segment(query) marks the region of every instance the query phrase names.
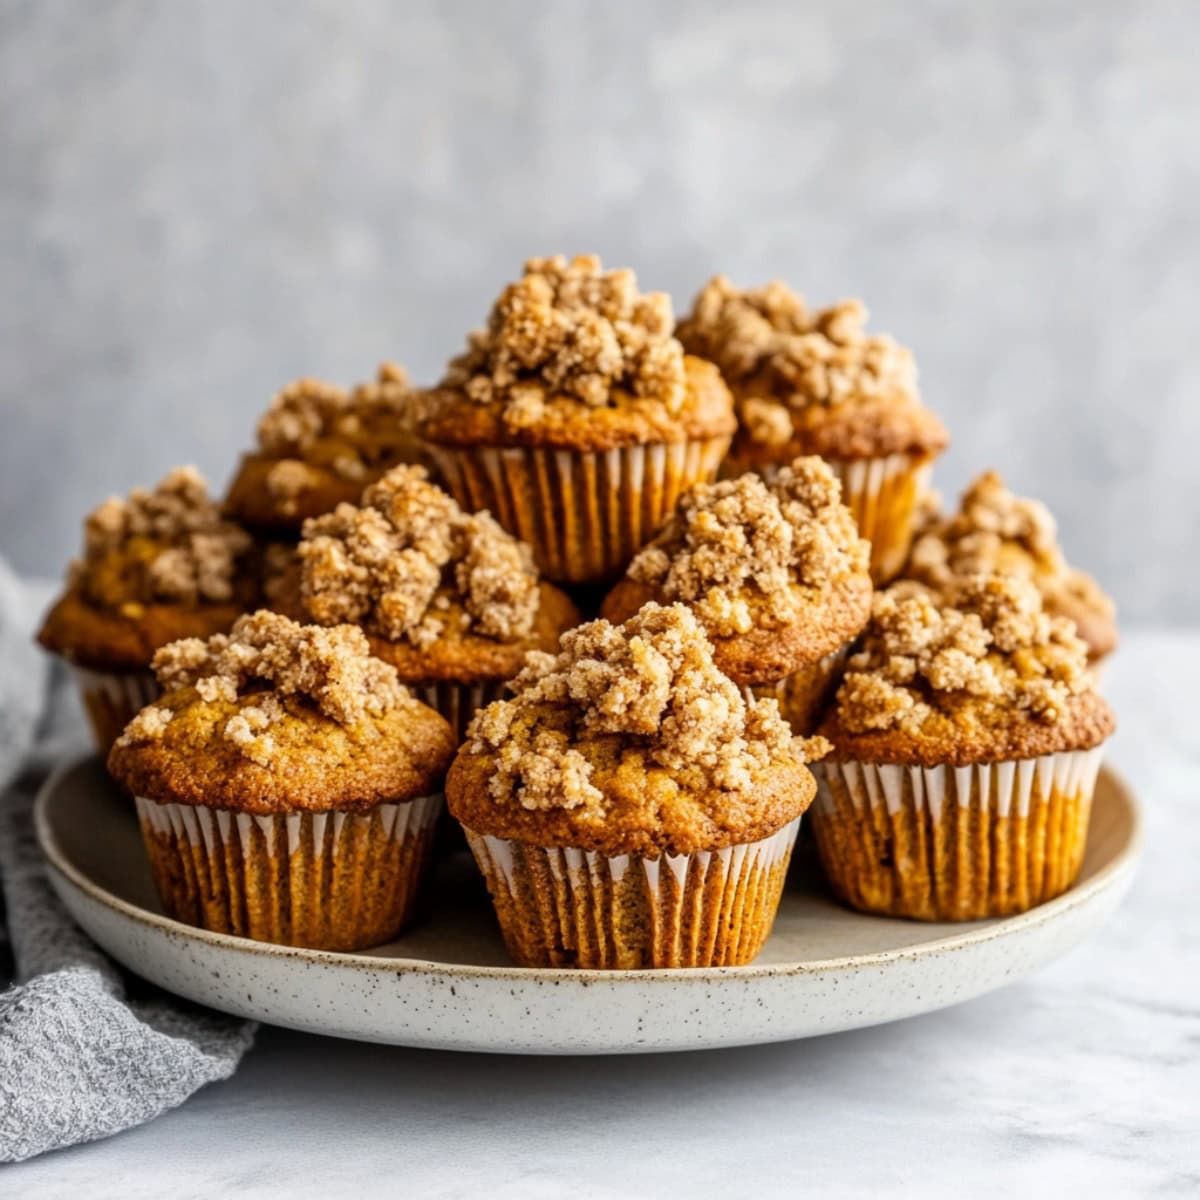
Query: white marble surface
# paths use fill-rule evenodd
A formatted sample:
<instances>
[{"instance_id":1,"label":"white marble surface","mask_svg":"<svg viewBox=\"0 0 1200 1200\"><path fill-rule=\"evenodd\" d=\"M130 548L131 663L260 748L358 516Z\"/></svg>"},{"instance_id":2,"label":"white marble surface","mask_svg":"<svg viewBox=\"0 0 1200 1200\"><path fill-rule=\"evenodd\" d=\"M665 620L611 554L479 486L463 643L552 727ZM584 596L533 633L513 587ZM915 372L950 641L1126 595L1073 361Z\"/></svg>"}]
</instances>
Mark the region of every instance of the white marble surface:
<instances>
[{"instance_id":1,"label":"white marble surface","mask_svg":"<svg viewBox=\"0 0 1200 1200\"><path fill-rule=\"evenodd\" d=\"M1027 981L951 1010L889 1026L786 1045L688 1055L586 1060L473 1057L344 1043L267 1029L238 1074L148 1127L0 1171L0 1196L34 1200L111 1196L129 1200L229 1196L364 1197L373 1195L539 1197L786 1195L1058 1196L1200 1196L1200 925L1195 884L1200 853L1200 737L1191 689L1200 677L1200 635L1130 635L1106 682L1123 722L1110 755L1145 800L1149 837L1143 868L1124 907L1096 939Z\"/></svg>"}]
</instances>

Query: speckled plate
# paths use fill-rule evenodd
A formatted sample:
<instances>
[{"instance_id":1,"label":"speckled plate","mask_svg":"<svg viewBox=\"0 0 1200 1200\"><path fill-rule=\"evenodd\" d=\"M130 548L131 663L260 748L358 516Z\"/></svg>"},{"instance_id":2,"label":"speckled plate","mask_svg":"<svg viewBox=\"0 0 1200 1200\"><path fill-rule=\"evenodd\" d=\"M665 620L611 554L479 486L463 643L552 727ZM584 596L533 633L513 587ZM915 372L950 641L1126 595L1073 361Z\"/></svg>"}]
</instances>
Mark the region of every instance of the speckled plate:
<instances>
[{"instance_id":1,"label":"speckled plate","mask_svg":"<svg viewBox=\"0 0 1200 1200\"><path fill-rule=\"evenodd\" d=\"M749 967L633 972L518 969L508 963L481 880L466 853L440 863L429 888L428 915L412 932L367 954L345 954L289 949L194 929L164 917L155 898L132 806L110 782L96 759L88 759L63 769L49 781L38 799L35 821L54 887L72 914L101 946L136 973L178 994L231 1013L316 1033L396 1044L475 1051L565 1054L697 1049L787 1040L896 1020L963 1001L1012 981L1063 953L1097 928L1116 907L1133 877L1141 840L1138 806L1129 788L1108 768L1101 771L1082 877L1072 892L1019 917L963 924L927 924L863 916L842 908L822 892L815 864L802 855L795 864L773 933L761 957Z\"/></svg>"}]
</instances>

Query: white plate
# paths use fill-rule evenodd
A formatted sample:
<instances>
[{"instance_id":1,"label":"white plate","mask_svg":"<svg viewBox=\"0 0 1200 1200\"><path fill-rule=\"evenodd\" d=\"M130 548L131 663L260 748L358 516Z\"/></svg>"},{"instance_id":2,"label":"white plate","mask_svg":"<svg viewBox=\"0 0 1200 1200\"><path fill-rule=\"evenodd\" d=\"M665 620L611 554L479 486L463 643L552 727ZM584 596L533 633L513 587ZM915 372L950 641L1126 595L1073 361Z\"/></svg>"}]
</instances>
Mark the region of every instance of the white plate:
<instances>
[{"instance_id":1,"label":"white plate","mask_svg":"<svg viewBox=\"0 0 1200 1200\"><path fill-rule=\"evenodd\" d=\"M844 909L821 892L816 865L802 854L792 872L773 934L760 958L749 967L628 972L522 969L508 963L480 877L465 852L439 864L428 891L428 917L404 937L364 954L294 950L199 930L163 917L153 891L131 802L110 783L97 759L88 759L61 770L39 795L35 821L55 889L77 921L110 954L138 974L180 995L224 1011L306 1031L384 1043L475 1051L574 1054L696 1049L788 1040L890 1021L952 1005L1013 981L1068 950L1098 927L1118 904L1132 879L1141 841L1137 803L1127 786L1107 767L1100 774L1083 872L1073 891L1022 916L964 924L929 924L864 916Z\"/></svg>"}]
</instances>

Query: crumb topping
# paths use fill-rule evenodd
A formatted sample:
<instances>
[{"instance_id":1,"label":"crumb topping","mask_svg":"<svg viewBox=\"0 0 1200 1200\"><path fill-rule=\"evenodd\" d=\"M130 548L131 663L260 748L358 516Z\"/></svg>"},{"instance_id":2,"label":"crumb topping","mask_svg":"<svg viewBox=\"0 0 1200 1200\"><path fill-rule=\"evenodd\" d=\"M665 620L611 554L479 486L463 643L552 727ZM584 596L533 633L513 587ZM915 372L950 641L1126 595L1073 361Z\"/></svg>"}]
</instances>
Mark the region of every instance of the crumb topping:
<instances>
[{"instance_id":1,"label":"crumb topping","mask_svg":"<svg viewBox=\"0 0 1200 1200\"><path fill-rule=\"evenodd\" d=\"M503 404L505 421L519 428L536 424L542 417L546 400L558 396L570 397L587 406L602 407L618 403L618 393L660 401L672 416L680 411L686 394L683 349L672 333L674 321L670 297L663 292L639 293L635 273L627 268L604 271L599 257L587 255L568 260L562 256L529 259L522 279L506 287L494 305L486 327L470 335L466 352L451 362L444 384L461 389L477 404Z\"/></svg>"},{"instance_id":2,"label":"crumb topping","mask_svg":"<svg viewBox=\"0 0 1200 1200\"><path fill-rule=\"evenodd\" d=\"M1046 724L1059 721L1070 698L1091 688L1084 647L1069 621L1045 613L1037 587L1021 578L979 575L953 583L942 598L917 583L905 581L877 594L860 650L850 658L837 698L839 721L849 733L896 729L915 734L935 710L945 712L971 702L995 706L998 722L1018 711Z\"/></svg>"},{"instance_id":3,"label":"crumb topping","mask_svg":"<svg viewBox=\"0 0 1200 1200\"><path fill-rule=\"evenodd\" d=\"M331 513L306 521L298 553L301 565L301 599L310 617L324 625L350 621L392 641L406 640L418 647L430 646L446 630L452 608L463 629L500 641L515 641L530 635L536 620L539 600L538 577L529 547L511 536L486 512L466 514L450 496L430 482L421 466L397 466L365 491L361 507L342 503Z\"/></svg>"},{"instance_id":4,"label":"crumb topping","mask_svg":"<svg viewBox=\"0 0 1200 1200\"><path fill-rule=\"evenodd\" d=\"M867 310L858 299L844 300L823 309L809 309L804 299L778 280L756 289L737 290L725 276L714 276L698 294L691 313L678 325L678 336L688 351L718 364L729 383L761 385L764 395L747 398L742 407L743 424L750 439L768 445L782 445L792 437L790 410L813 405L829 406L855 400L917 400L916 366L910 351L885 334L866 333Z\"/></svg>"},{"instance_id":5,"label":"crumb topping","mask_svg":"<svg viewBox=\"0 0 1200 1200\"><path fill-rule=\"evenodd\" d=\"M645 764L672 770L681 787L739 792L750 787L755 773L789 752L804 761L822 752L824 743L796 741L773 700L747 705L740 690L714 666L711 645L693 613L682 606L649 604L621 627L599 619L563 634L558 655L535 652L527 656L525 669L510 683L514 698L493 703L478 713L466 733L471 752L495 756L490 795L500 804L514 801L529 810L599 806L604 797L592 778L598 763L618 761L625 753L638 753Z\"/></svg>"},{"instance_id":6,"label":"crumb topping","mask_svg":"<svg viewBox=\"0 0 1200 1200\"><path fill-rule=\"evenodd\" d=\"M1047 507L1039 501L1014 495L997 472L987 471L974 480L963 495L959 511L948 519L932 522L914 544L906 572L912 578L940 590L957 580L978 573L1016 575L1033 580L1049 600L1059 594L1072 596L1094 610L1113 616L1112 602L1087 575L1069 566L1057 540L1056 522Z\"/></svg>"},{"instance_id":7,"label":"crumb topping","mask_svg":"<svg viewBox=\"0 0 1200 1200\"><path fill-rule=\"evenodd\" d=\"M410 386L406 372L398 364L388 362L381 365L374 381L358 385L352 391L309 377L292 382L277 394L258 423L258 443L263 453L278 460L268 475L267 486L278 499L285 500L303 491L309 479L305 466L323 466L347 481L365 480L370 470L388 460L398 447L413 436L419 407L417 391Z\"/></svg>"},{"instance_id":8,"label":"crumb topping","mask_svg":"<svg viewBox=\"0 0 1200 1200\"><path fill-rule=\"evenodd\" d=\"M205 703L233 703L252 695L254 703L242 706L224 725L223 736L253 762L269 767L276 749L270 731L285 715L282 697L296 697L309 701L325 716L346 727L387 713L411 700L392 667L373 657L365 635L353 625L326 628L298 624L281 615L264 610L238 618L230 632L206 639L188 638L164 646L154 655L153 668L164 693L191 686ZM126 729L118 743L126 746L160 738L172 718L171 710L160 704L143 710Z\"/></svg>"},{"instance_id":9,"label":"crumb topping","mask_svg":"<svg viewBox=\"0 0 1200 1200\"><path fill-rule=\"evenodd\" d=\"M758 627L779 628L794 621L801 605L811 600L811 590L826 588L832 581L868 571L869 544L859 536L853 516L841 502L841 486L825 462L818 457L800 457L768 483L754 473L728 480L694 485L680 496L674 517L653 542L635 557L628 570L629 577L659 588L667 599L688 603L712 637L731 637Z\"/></svg>"},{"instance_id":10,"label":"crumb topping","mask_svg":"<svg viewBox=\"0 0 1200 1200\"><path fill-rule=\"evenodd\" d=\"M223 518L216 503L209 498L204 479L193 466L176 467L151 490L135 487L125 499L111 496L86 517L84 555L71 563L68 581L94 603L113 608L154 602L194 605L207 602L224 603L233 600L235 575L239 558L252 548L251 538L241 527Z\"/></svg>"}]
</instances>

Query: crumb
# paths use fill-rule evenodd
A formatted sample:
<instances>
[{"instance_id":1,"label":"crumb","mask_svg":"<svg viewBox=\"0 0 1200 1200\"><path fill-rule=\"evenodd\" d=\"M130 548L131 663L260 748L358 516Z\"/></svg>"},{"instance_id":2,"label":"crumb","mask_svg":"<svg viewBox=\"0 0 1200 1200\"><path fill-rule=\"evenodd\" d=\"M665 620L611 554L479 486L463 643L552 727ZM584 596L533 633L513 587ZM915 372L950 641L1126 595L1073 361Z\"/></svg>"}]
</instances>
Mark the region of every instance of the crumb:
<instances>
[{"instance_id":1,"label":"crumb","mask_svg":"<svg viewBox=\"0 0 1200 1200\"><path fill-rule=\"evenodd\" d=\"M876 595L871 621L865 630L860 650L850 658L837 698L839 720L849 733L896 728L914 734L935 709L950 707L966 699L993 703L1007 712L1024 710L1043 722L1058 721L1069 698L1091 687L1084 646L1069 621L1045 613L1038 590L1027 579L980 575L956 582L940 594L909 580Z\"/></svg>"},{"instance_id":2,"label":"crumb","mask_svg":"<svg viewBox=\"0 0 1200 1200\"><path fill-rule=\"evenodd\" d=\"M788 409L880 398L904 401L917 400L916 369L911 352L886 335L866 333L867 312L860 300L845 300L824 309L812 310L780 280L756 289L738 290L723 276L715 276L698 294L691 313L680 322L677 332L687 351L715 362L732 386L753 382L761 385L765 394L742 406L742 418L750 439L769 445L784 444L792 434Z\"/></svg>"},{"instance_id":3,"label":"crumb","mask_svg":"<svg viewBox=\"0 0 1200 1200\"><path fill-rule=\"evenodd\" d=\"M301 625L273 612L261 611L239 618L229 633L206 639L188 638L170 644L157 651L152 665L164 693L191 686L205 702L235 702L243 696L254 695L254 704L244 706L225 726L224 736L251 760L266 766L274 749L269 730L285 715L280 697L298 697L309 700L325 716L346 727L382 715L411 700L392 667L371 655L366 636L355 626L345 625L329 628Z\"/></svg>"},{"instance_id":4,"label":"crumb","mask_svg":"<svg viewBox=\"0 0 1200 1200\"><path fill-rule=\"evenodd\" d=\"M365 491L361 507L342 503L334 512L306 521L298 553L301 566L301 598L308 614L323 625L352 621L389 640L428 646L440 636L446 625L437 614L447 608L452 598L461 604L472 632L500 641L517 641L532 632L539 605L538 577L529 548L502 529L488 513L466 514L450 496L430 482L421 466L397 466Z\"/></svg>"},{"instance_id":5,"label":"crumb","mask_svg":"<svg viewBox=\"0 0 1200 1200\"><path fill-rule=\"evenodd\" d=\"M655 540L635 557L627 572L632 578L657 587L667 599L682 601L692 607L711 636L728 637L746 633L755 627L780 628L792 622L805 598L801 589L823 589L833 581L868 570L869 544L859 536L854 518L841 501L840 485L826 463L816 457L803 457L781 470L770 484L754 473L715 483L700 483L682 493L673 518Z\"/></svg>"},{"instance_id":6,"label":"crumb","mask_svg":"<svg viewBox=\"0 0 1200 1200\"><path fill-rule=\"evenodd\" d=\"M496 769L489 788L497 803L513 800L529 810L598 806L603 796L592 781L593 758L606 747L638 752L646 762L673 771L680 786L738 792L751 787L755 774L783 754L821 754L824 744L795 741L774 700L747 705L740 690L714 666L711 644L691 611L680 605L665 607L650 603L621 627L599 619L563 634L558 655L530 653L523 670L510 685L514 698L493 703L477 714L467 732L471 752L495 755Z\"/></svg>"},{"instance_id":7,"label":"crumb","mask_svg":"<svg viewBox=\"0 0 1200 1200\"><path fill-rule=\"evenodd\" d=\"M518 428L538 421L547 398L565 395L593 408L613 404L615 391L660 401L672 416L680 411L686 394L682 347L673 335L673 311L666 293L640 293L632 269L605 270L596 256L558 257L528 260L522 279L508 286L495 303L486 328L470 335L466 352L451 363L444 384L461 389L477 404L503 403L505 420Z\"/></svg>"},{"instance_id":8,"label":"crumb","mask_svg":"<svg viewBox=\"0 0 1200 1200\"><path fill-rule=\"evenodd\" d=\"M225 603L233 600L237 563L252 547L251 537L239 526L223 518L217 504L209 498L205 481L195 467L177 467L152 489L134 488L125 500L111 496L86 518L84 555L72 564L68 579L96 604L138 613L138 606L157 602L182 604Z\"/></svg>"},{"instance_id":9,"label":"crumb","mask_svg":"<svg viewBox=\"0 0 1200 1200\"><path fill-rule=\"evenodd\" d=\"M144 708L134 716L118 739L118 744L125 746L151 742L160 739L175 714L171 709L155 705L151 705Z\"/></svg>"}]
</instances>

